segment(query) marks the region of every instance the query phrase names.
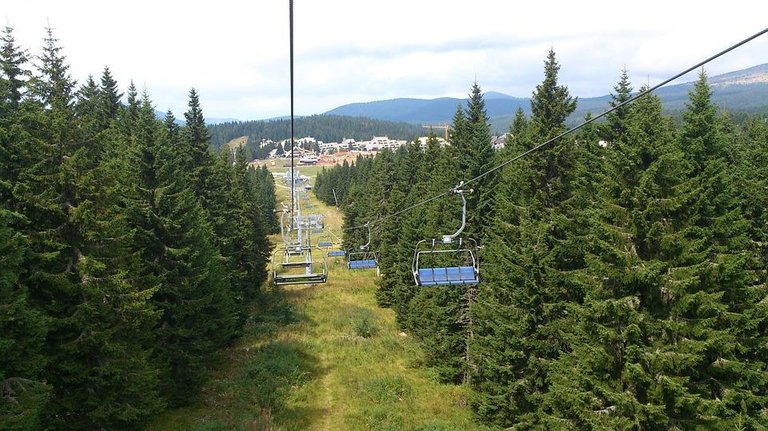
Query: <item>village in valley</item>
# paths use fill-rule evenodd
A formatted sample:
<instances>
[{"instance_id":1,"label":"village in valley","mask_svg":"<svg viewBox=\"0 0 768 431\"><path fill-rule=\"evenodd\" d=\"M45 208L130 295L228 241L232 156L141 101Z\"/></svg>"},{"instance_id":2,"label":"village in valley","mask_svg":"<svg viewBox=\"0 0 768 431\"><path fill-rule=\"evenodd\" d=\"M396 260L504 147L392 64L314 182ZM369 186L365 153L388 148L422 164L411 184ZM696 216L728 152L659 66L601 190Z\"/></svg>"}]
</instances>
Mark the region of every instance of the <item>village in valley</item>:
<instances>
[{"instance_id":1,"label":"village in valley","mask_svg":"<svg viewBox=\"0 0 768 431\"><path fill-rule=\"evenodd\" d=\"M386 149L395 150L413 141L394 139L385 136L375 136L366 141L357 141L351 138L344 139L340 142L324 142L310 136L295 139L293 154L291 150L290 139L281 140L276 142L270 139L261 139L260 148L269 147L273 148L268 155L269 164L273 165L284 164L279 162L289 160L293 158L298 165L313 165L328 166L345 163L343 162L353 163L358 156L369 157L375 156L378 152ZM491 142L494 149L504 148L508 133L498 136L492 136ZM233 140L228 144L232 149L246 144L248 138L242 137ZM441 147L449 145L447 129L444 137L436 136L438 143ZM422 150L427 149L428 136L422 136L418 138L419 145ZM256 160L251 161L252 164L263 164L264 160Z\"/></svg>"}]
</instances>

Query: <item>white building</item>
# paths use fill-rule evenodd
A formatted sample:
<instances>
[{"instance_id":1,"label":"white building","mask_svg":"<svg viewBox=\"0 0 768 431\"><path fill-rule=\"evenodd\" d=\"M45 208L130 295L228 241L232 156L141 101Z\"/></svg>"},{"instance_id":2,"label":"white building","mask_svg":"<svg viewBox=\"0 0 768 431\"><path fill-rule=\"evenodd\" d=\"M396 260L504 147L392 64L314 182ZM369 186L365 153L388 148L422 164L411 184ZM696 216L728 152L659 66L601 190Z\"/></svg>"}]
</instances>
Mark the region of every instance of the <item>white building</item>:
<instances>
[{"instance_id":1,"label":"white building","mask_svg":"<svg viewBox=\"0 0 768 431\"><path fill-rule=\"evenodd\" d=\"M384 136L381 137L373 137L371 141L365 142L365 147L364 147L366 151L379 151L385 149L389 149L393 150L398 148L407 144L407 140L394 140Z\"/></svg>"}]
</instances>

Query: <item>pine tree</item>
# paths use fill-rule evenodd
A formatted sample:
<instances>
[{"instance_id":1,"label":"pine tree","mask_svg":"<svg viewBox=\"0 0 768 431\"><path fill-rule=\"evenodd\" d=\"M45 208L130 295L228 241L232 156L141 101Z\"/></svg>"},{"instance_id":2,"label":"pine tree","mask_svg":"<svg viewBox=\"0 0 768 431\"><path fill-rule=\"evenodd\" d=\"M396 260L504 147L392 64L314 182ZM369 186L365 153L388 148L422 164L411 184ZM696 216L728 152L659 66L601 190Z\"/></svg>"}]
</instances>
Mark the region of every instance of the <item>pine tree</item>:
<instances>
[{"instance_id":1,"label":"pine tree","mask_svg":"<svg viewBox=\"0 0 768 431\"><path fill-rule=\"evenodd\" d=\"M181 143L183 146L182 150L185 154L184 162L189 163L188 168L189 176L195 195L202 199L204 208L208 209L209 201L215 197L211 195L218 192L210 189L208 183L213 159L209 151L210 136L206 128L198 95L194 88L189 91L188 111L184 113L186 124L182 131Z\"/></svg>"},{"instance_id":2,"label":"pine tree","mask_svg":"<svg viewBox=\"0 0 768 431\"><path fill-rule=\"evenodd\" d=\"M456 167L460 180L468 181L474 179L487 172L493 165L494 153L491 143L490 126L481 90L476 81L472 87L467 108L461 115L459 111L454 117L453 129L455 133L451 136L451 148L453 156L457 163ZM466 236L474 238L481 243L489 220L489 215L496 175L490 174L477 179L468 187L474 188L476 192L467 195L467 223Z\"/></svg>"},{"instance_id":3,"label":"pine tree","mask_svg":"<svg viewBox=\"0 0 768 431\"><path fill-rule=\"evenodd\" d=\"M615 94L611 93L611 100L609 104L612 108L616 108L615 110L606 115L606 124L607 128L605 132L605 139L609 142L615 142L621 140L626 140L625 135L627 131L626 121L631 107L625 104L631 98L632 88L629 79L628 72L625 67L622 71L619 82L614 87Z\"/></svg>"},{"instance_id":4,"label":"pine tree","mask_svg":"<svg viewBox=\"0 0 768 431\"><path fill-rule=\"evenodd\" d=\"M549 395L551 364L564 352L569 351L578 314L577 310L585 292L583 277L589 225L584 211L588 201L577 179L584 151L569 140L560 140L505 169L500 182L482 271L484 275L477 294L477 303L473 310L475 336L471 346L473 369L474 407L480 415L504 427L521 422L534 427L545 418L539 410ZM577 106L567 89L557 84L558 64L551 49L545 63L545 79L535 90L531 103L530 142L517 144L527 148L547 140L565 130L565 119Z\"/></svg>"},{"instance_id":5,"label":"pine tree","mask_svg":"<svg viewBox=\"0 0 768 431\"><path fill-rule=\"evenodd\" d=\"M120 101L122 94L118 92L118 82L113 78L109 68L105 66L100 80L99 93L99 105L98 112L100 128L104 130L110 127L113 120L117 119L120 111L121 105Z\"/></svg>"},{"instance_id":6,"label":"pine tree","mask_svg":"<svg viewBox=\"0 0 768 431\"><path fill-rule=\"evenodd\" d=\"M28 72L25 66L28 60L27 52L16 45L15 37L13 35L13 28L6 25L3 29L2 43L3 42L2 50L0 50L0 61L2 73L0 80L0 90L2 93L0 100L0 104L7 105L0 108L3 118L10 111L16 110L21 102L28 76Z\"/></svg>"},{"instance_id":7,"label":"pine tree","mask_svg":"<svg viewBox=\"0 0 768 431\"><path fill-rule=\"evenodd\" d=\"M149 343L146 337L156 318L147 301L152 291L136 289L126 278L123 242L125 226L112 210L115 201L110 182L114 176L100 162L104 143L97 137L99 130L90 122L94 85L87 85L76 105L73 91L75 84L69 76L67 64L50 28L37 74L32 81L32 95L43 109L37 119L40 125L35 131L40 144L32 155L33 161L23 175L22 210L30 222L30 270L24 281L30 288L30 300L50 321L46 354L49 360L43 374L53 390L46 412L49 426L57 428L107 428L133 426L141 423L159 409L159 403L153 392L155 373L148 361Z\"/></svg>"},{"instance_id":8,"label":"pine tree","mask_svg":"<svg viewBox=\"0 0 768 431\"><path fill-rule=\"evenodd\" d=\"M160 392L170 405L182 405L194 396L207 376L207 366L214 351L232 336L234 329L235 313L221 257L213 244L213 233L200 203L185 183L186 176L181 173L182 165L174 153L175 126L159 129L150 101L145 97L139 109L137 129L133 134L135 141L129 148L130 181L125 186L125 207L133 230L132 247L140 256L140 262L134 273L146 287L156 286L157 292L152 298L153 305L162 313L154 331L157 341L154 358L160 368ZM173 124L172 117L168 117L166 124Z\"/></svg>"}]
</instances>

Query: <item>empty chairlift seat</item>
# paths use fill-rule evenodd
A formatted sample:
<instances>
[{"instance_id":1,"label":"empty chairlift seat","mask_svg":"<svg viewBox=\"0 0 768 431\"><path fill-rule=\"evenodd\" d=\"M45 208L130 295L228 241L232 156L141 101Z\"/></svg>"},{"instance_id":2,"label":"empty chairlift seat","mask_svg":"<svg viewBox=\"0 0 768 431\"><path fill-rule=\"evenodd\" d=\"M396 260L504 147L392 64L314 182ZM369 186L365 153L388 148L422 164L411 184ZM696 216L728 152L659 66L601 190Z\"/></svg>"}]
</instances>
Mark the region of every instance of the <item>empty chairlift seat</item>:
<instances>
[{"instance_id":1,"label":"empty chairlift seat","mask_svg":"<svg viewBox=\"0 0 768 431\"><path fill-rule=\"evenodd\" d=\"M378 268L378 260L375 252L352 252L348 254L348 269L374 269Z\"/></svg>"},{"instance_id":2,"label":"empty chairlift seat","mask_svg":"<svg viewBox=\"0 0 768 431\"><path fill-rule=\"evenodd\" d=\"M330 241L319 241L318 243L318 247L322 248L327 250L327 256L330 257L344 257L346 256L346 252L342 250L330 250L331 247L333 247L333 243Z\"/></svg>"},{"instance_id":3,"label":"empty chairlift seat","mask_svg":"<svg viewBox=\"0 0 768 431\"><path fill-rule=\"evenodd\" d=\"M462 202L462 212L461 225L457 231L450 235L443 235L441 239L426 239L418 242L415 249L412 265L412 273L417 286L475 285L479 283L479 264L476 253L478 249L476 241L470 238L459 237L466 225L466 199L464 195L473 191L461 189L463 182L451 189L451 193L458 195Z\"/></svg>"},{"instance_id":4,"label":"empty chairlift seat","mask_svg":"<svg viewBox=\"0 0 768 431\"><path fill-rule=\"evenodd\" d=\"M463 285L475 285L479 283L479 264L475 254L476 244L472 239L459 239L454 243L446 244L433 240L420 241L415 252L412 269L415 282L417 286L440 286Z\"/></svg>"},{"instance_id":5,"label":"empty chairlift seat","mask_svg":"<svg viewBox=\"0 0 768 431\"><path fill-rule=\"evenodd\" d=\"M471 285L479 283L478 275L473 266L462 266L458 267L418 268L417 280L417 284L424 286L447 285Z\"/></svg>"},{"instance_id":6,"label":"empty chairlift seat","mask_svg":"<svg viewBox=\"0 0 768 431\"><path fill-rule=\"evenodd\" d=\"M347 266L351 269L373 269L378 267L377 260L373 259L363 259L361 260L357 260L349 261Z\"/></svg>"},{"instance_id":7,"label":"empty chairlift seat","mask_svg":"<svg viewBox=\"0 0 768 431\"><path fill-rule=\"evenodd\" d=\"M303 255L296 255L292 254L286 249L273 253L271 267L272 283L277 286L283 285L302 284L312 284L325 283L327 280L327 264L319 251L313 254L311 248L307 247Z\"/></svg>"},{"instance_id":8,"label":"empty chairlift seat","mask_svg":"<svg viewBox=\"0 0 768 431\"><path fill-rule=\"evenodd\" d=\"M368 237L368 242L365 244L359 247L359 251L354 252L350 251L347 255L348 268L356 270L365 269L376 269L378 275L379 270L378 261L376 252L370 250L369 248L371 240L371 232L370 223L368 222L364 225L367 229Z\"/></svg>"}]
</instances>

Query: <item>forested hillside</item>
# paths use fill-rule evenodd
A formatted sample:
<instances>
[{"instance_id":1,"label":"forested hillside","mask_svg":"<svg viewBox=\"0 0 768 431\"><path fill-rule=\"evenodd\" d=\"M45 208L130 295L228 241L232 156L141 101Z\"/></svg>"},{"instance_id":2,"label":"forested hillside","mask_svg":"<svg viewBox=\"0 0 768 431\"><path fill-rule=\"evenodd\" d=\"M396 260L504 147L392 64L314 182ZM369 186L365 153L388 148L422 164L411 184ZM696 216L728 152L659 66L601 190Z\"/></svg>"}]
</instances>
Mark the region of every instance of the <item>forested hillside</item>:
<instances>
[{"instance_id":1,"label":"forested hillside","mask_svg":"<svg viewBox=\"0 0 768 431\"><path fill-rule=\"evenodd\" d=\"M379 305L394 308L401 328L418 337L440 379L471 386L473 411L487 423L515 429L763 429L768 426L767 324L768 198L768 125L760 118L736 124L713 104L705 72L692 88L679 124L664 114L658 96L646 96L611 113L604 122L594 123L498 170L488 170L565 131L565 120L578 106L568 89L557 82L560 66L551 50L545 62L544 78L531 99L531 116L517 111L505 150L491 152L488 120L479 86L472 87L468 108L455 111L450 147L440 148L434 138L425 152L414 145L322 171L314 187L318 198L333 205L335 193L345 217L345 241L349 248L367 241L366 222L372 228L372 248L380 253ZM412 273L414 246L420 240L453 233L461 225L461 202L448 191L464 180L468 195L466 236L479 241L480 281L477 285L416 287ZM625 71L614 88L612 107L628 100L633 89Z\"/></svg>"},{"instance_id":2,"label":"forested hillside","mask_svg":"<svg viewBox=\"0 0 768 431\"><path fill-rule=\"evenodd\" d=\"M4 27L2 40L0 86L0 430L139 429L165 407L183 405L195 398L219 349L238 336L250 305L259 298L271 247L265 235L275 230L273 176L265 169L249 170L242 152L234 159L209 152L210 139L195 89L190 91L185 127L178 127L170 111L164 123L156 119L150 96L129 85L126 104L108 67L103 70L100 79L77 83L71 78L65 54L49 28L40 55L34 58L15 43L12 27Z\"/></svg>"},{"instance_id":3,"label":"forested hillside","mask_svg":"<svg viewBox=\"0 0 768 431\"><path fill-rule=\"evenodd\" d=\"M311 115L313 116L295 118L294 131L296 137L311 136L320 141L329 142L340 142L347 137L357 140L367 140L374 136L380 136L385 135L393 139L405 139L410 140L422 135L424 130L418 125L389 121L333 115ZM246 148L247 154L255 153L259 143L264 139L280 141L290 138L290 119L277 119L276 120L235 122L212 125L208 127L212 140L213 147L217 148L235 138L245 136L249 138Z\"/></svg>"}]
</instances>

